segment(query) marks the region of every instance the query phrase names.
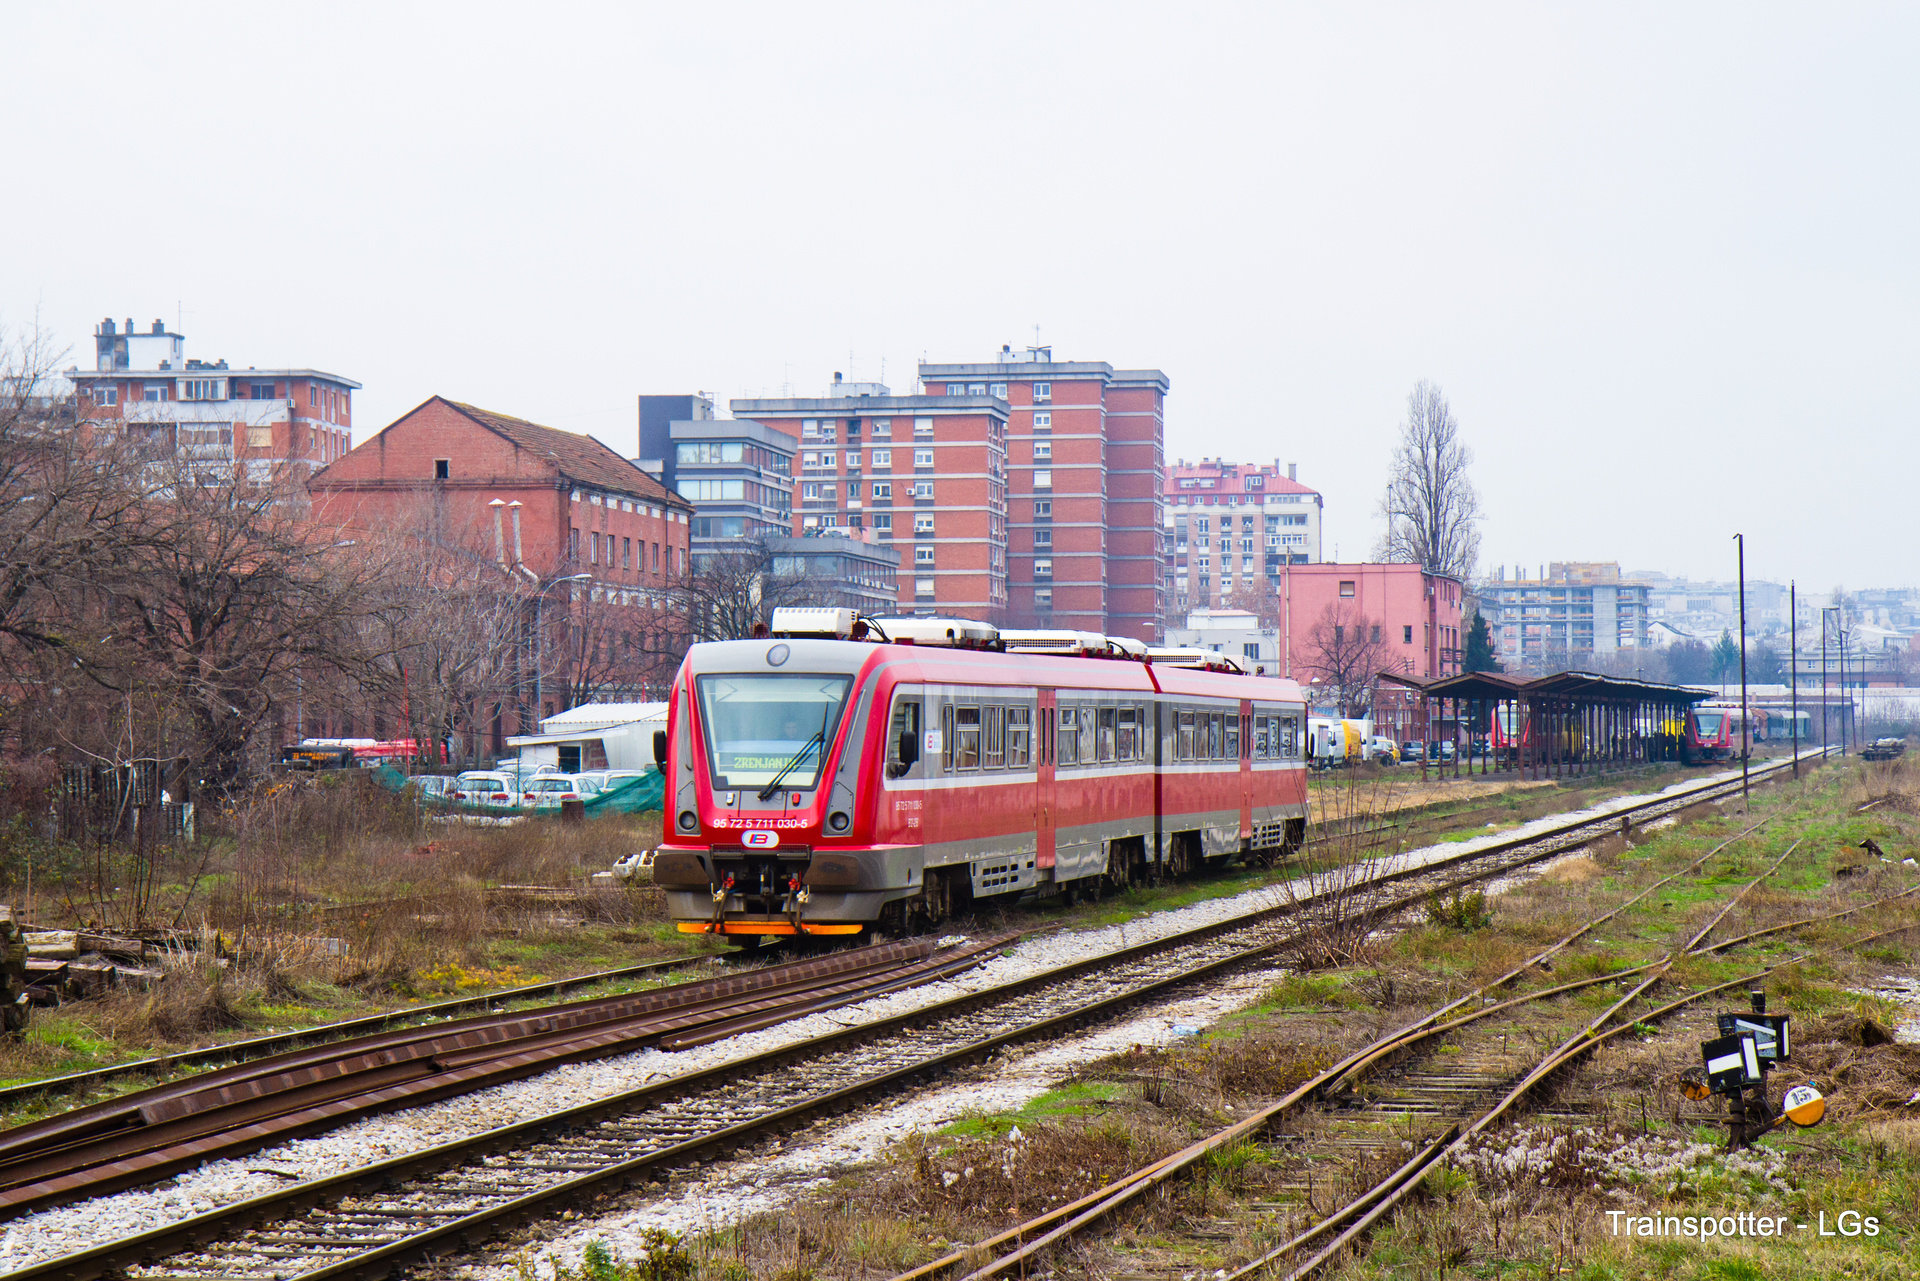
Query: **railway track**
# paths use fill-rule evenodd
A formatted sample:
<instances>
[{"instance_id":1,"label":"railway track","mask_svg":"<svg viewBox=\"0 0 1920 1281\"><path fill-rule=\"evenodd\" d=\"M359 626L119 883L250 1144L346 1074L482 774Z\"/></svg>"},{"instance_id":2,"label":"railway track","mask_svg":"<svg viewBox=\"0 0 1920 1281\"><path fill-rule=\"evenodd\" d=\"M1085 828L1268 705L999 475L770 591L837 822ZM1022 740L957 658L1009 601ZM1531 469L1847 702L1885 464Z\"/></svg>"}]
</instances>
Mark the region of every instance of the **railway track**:
<instances>
[{"instance_id":1,"label":"railway track","mask_svg":"<svg viewBox=\"0 0 1920 1281\"><path fill-rule=\"evenodd\" d=\"M933 1281L974 1263L963 1281L982 1281L1032 1267L1041 1255L1226 1147L1263 1133L1279 1121L1317 1113L1319 1138L1294 1145L1332 1155L1380 1155L1401 1150L1410 1135L1426 1130L1410 1158L1358 1197L1225 1278L1240 1281L1291 1265L1287 1281L1299 1281L1330 1261L1410 1193L1424 1172L1516 1111L1538 1085L1615 1036L1661 1019L1702 999L1762 982L1773 969L1823 953L1811 952L1627 1015L1681 958L1714 954L1800 927L1836 920L1920 894L1920 886L1852 907L1789 921L1716 941L1710 937L1749 892L1769 878L1800 844L1795 843L1729 900L1679 947L1652 962L1496 1002L1491 996L1599 926L1758 830L1754 825L1578 929L1503 976L1348 1056L1262 1111L1068 1205L902 1275L894 1281ZM1620 998L1542 1055L1530 1056L1481 1021L1602 984L1620 984L1634 982ZM1852 939L1829 953L1920 926L1916 923ZM1436 1066L1429 1045L1444 1037L1448 1042L1445 1064Z\"/></svg>"},{"instance_id":2,"label":"railway track","mask_svg":"<svg viewBox=\"0 0 1920 1281\"><path fill-rule=\"evenodd\" d=\"M12 1276L87 1279L113 1274L156 1278L385 1276L414 1263L459 1255L493 1234L630 1187L670 1178L674 1171L770 1139L778 1141L809 1121L906 1088L1017 1043L1050 1038L1111 1017L1136 1004L1272 955L1286 943L1279 919L1314 905L1311 896L1257 911L707 1069L229 1206L77 1253L21 1267ZM1740 790L1735 778L1654 797L1414 866L1385 870L1372 879L1399 892L1373 909L1382 917L1398 914L1455 885L1501 876L1617 831Z\"/></svg>"}]
</instances>

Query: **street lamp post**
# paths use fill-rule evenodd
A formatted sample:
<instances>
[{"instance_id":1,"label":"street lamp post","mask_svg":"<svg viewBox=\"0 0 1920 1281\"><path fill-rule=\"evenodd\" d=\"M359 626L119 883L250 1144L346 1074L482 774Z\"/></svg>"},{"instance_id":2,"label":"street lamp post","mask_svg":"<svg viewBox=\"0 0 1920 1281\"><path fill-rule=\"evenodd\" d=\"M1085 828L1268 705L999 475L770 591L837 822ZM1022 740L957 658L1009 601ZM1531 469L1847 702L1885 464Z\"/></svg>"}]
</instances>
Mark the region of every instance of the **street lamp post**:
<instances>
[{"instance_id":1,"label":"street lamp post","mask_svg":"<svg viewBox=\"0 0 1920 1281\"><path fill-rule=\"evenodd\" d=\"M535 611L534 620L536 646L535 671L536 684L535 693L535 721L536 727L544 715L543 686L544 668L544 632L542 614L542 607L545 594L553 588L563 584L591 581L593 576L585 572L556 578L542 587L535 593L534 600Z\"/></svg>"}]
</instances>

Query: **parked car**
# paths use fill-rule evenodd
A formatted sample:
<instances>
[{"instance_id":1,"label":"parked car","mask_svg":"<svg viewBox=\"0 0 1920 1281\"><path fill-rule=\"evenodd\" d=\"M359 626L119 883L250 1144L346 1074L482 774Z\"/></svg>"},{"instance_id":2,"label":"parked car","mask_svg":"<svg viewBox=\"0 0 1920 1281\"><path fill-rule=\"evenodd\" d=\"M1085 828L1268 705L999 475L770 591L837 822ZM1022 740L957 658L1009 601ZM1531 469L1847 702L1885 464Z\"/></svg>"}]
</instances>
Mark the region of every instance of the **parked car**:
<instances>
[{"instance_id":1,"label":"parked car","mask_svg":"<svg viewBox=\"0 0 1920 1281\"><path fill-rule=\"evenodd\" d=\"M407 783L415 788L424 800L431 802L445 801L456 779L445 775L415 775L407 777Z\"/></svg>"},{"instance_id":2,"label":"parked car","mask_svg":"<svg viewBox=\"0 0 1920 1281\"><path fill-rule=\"evenodd\" d=\"M1455 758L1457 751L1455 743L1450 740L1437 740L1427 744L1429 760L1444 761L1451 761Z\"/></svg>"},{"instance_id":3,"label":"parked car","mask_svg":"<svg viewBox=\"0 0 1920 1281\"><path fill-rule=\"evenodd\" d=\"M459 775L445 794L446 799L455 803L496 808L509 808L514 805L517 782L512 774L498 771L469 771Z\"/></svg>"},{"instance_id":4,"label":"parked car","mask_svg":"<svg viewBox=\"0 0 1920 1281\"><path fill-rule=\"evenodd\" d=\"M598 783L602 791L611 790L634 780L647 777L656 770L604 769L584 771L574 776L583 779L591 779Z\"/></svg>"},{"instance_id":5,"label":"parked car","mask_svg":"<svg viewBox=\"0 0 1920 1281\"><path fill-rule=\"evenodd\" d=\"M1369 740L1370 753L1373 759L1382 764L1396 764L1400 758L1400 748L1390 737L1376 736Z\"/></svg>"},{"instance_id":6,"label":"parked car","mask_svg":"<svg viewBox=\"0 0 1920 1281\"><path fill-rule=\"evenodd\" d=\"M598 792L597 785L570 775L556 774L538 774L523 780L520 791L520 806L537 812L558 810L563 801L583 799Z\"/></svg>"},{"instance_id":7,"label":"parked car","mask_svg":"<svg viewBox=\"0 0 1920 1281\"><path fill-rule=\"evenodd\" d=\"M1403 761L1417 762L1426 755L1426 744L1417 740L1409 740L1402 743L1399 758Z\"/></svg>"}]
</instances>

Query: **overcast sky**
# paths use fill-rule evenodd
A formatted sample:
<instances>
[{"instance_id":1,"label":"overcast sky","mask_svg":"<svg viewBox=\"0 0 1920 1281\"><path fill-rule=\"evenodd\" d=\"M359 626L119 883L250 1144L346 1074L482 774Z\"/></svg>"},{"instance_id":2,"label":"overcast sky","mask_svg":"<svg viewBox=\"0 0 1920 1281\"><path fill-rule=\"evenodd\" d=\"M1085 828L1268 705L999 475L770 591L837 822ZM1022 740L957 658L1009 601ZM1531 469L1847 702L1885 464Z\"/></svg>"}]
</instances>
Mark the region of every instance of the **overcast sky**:
<instances>
[{"instance_id":1,"label":"overcast sky","mask_svg":"<svg viewBox=\"0 0 1920 1281\"><path fill-rule=\"evenodd\" d=\"M912 390L915 360L973 360L1038 337L1060 357L1166 370L1168 456L1293 461L1326 498L1326 556L1363 559L1379 535L1378 496L1407 392L1422 377L1442 385L1473 449L1485 514L1483 566L1587 558L1699 577L1732 577L1734 530L1748 533L1748 573L1825 588L1914 584L1920 160L1920 9L1910 5L1063 5L8 5L0 19L0 109L12 146L0 216L0 324L46 328L84 362L100 317L178 320L195 357L322 368L359 380L357 441L433 393L599 436L633 453L636 393L821 394L834 370Z\"/></svg>"}]
</instances>

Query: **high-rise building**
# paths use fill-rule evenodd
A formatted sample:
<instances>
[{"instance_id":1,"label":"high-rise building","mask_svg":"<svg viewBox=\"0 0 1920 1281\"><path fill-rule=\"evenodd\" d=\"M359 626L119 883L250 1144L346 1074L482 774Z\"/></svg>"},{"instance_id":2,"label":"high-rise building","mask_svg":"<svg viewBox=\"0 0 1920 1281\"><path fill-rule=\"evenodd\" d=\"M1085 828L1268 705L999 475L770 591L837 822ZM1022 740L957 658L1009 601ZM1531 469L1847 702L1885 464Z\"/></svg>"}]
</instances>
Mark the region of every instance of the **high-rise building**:
<instances>
[{"instance_id":1,"label":"high-rise building","mask_svg":"<svg viewBox=\"0 0 1920 1281\"><path fill-rule=\"evenodd\" d=\"M1117 370L1108 363L1055 361L1048 346L1015 350L1004 345L994 360L975 364L920 364L918 373L929 395L996 398L1007 405L1007 616L1012 625L1081 629L1151 640L1159 638L1164 608L1162 485L1165 399L1170 381L1160 370Z\"/></svg>"},{"instance_id":2,"label":"high-rise building","mask_svg":"<svg viewBox=\"0 0 1920 1281\"><path fill-rule=\"evenodd\" d=\"M1478 595L1498 654L1509 665L1567 662L1576 656L1649 646L1649 586L1623 580L1618 563L1554 562L1539 578L1506 577L1505 565L1496 568L1496 576L1482 584Z\"/></svg>"},{"instance_id":3,"label":"high-rise building","mask_svg":"<svg viewBox=\"0 0 1920 1281\"><path fill-rule=\"evenodd\" d=\"M1167 468L1164 488L1166 551L1163 573L1174 614L1220 607L1238 594L1276 592L1282 567L1321 562L1322 496L1298 481L1295 465L1241 464L1203 458L1195 464L1181 458Z\"/></svg>"},{"instance_id":4,"label":"high-rise building","mask_svg":"<svg viewBox=\"0 0 1920 1281\"><path fill-rule=\"evenodd\" d=\"M693 504L692 553L696 561L711 552L724 551L741 540L760 541L790 535L792 520L792 468L798 442L793 435L751 420L715 418L712 400L705 396L641 396L641 456L634 463Z\"/></svg>"},{"instance_id":5,"label":"high-rise building","mask_svg":"<svg viewBox=\"0 0 1920 1281\"><path fill-rule=\"evenodd\" d=\"M837 374L828 395L822 398L733 400L732 413L798 439L793 466L793 531L797 536L838 530L894 550L898 561L898 606L903 612L953 614L1004 623L1008 606L1006 496L1008 406L1004 399L987 394L893 396L883 385L846 383Z\"/></svg>"},{"instance_id":6,"label":"high-rise building","mask_svg":"<svg viewBox=\"0 0 1920 1281\"><path fill-rule=\"evenodd\" d=\"M97 326L95 368L68 370L67 377L76 385L79 416L86 421L115 424L131 444L158 460L175 460L192 473L210 480L263 485L282 479L296 488L314 470L344 455L351 447L352 395L360 383L311 368L230 368L226 359L209 362L185 357L185 338L155 319L149 331L139 333L130 318L122 329L111 317Z\"/></svg>"}]
</instances>

